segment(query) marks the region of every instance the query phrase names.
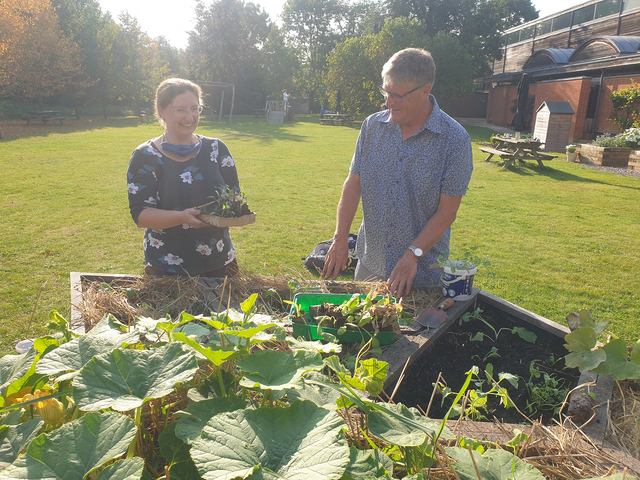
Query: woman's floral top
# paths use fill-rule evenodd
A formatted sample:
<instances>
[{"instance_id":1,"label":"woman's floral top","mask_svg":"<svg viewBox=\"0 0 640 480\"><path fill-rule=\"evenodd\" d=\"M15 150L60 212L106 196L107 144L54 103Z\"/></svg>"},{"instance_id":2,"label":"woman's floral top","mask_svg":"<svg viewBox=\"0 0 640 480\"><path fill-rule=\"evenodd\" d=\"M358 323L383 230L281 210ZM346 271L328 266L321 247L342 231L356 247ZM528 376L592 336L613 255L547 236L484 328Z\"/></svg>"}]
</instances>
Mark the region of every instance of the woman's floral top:
<instances>
[{"instance_id":1,"label":"woman's floral top","mask_svg":"<svg viewBox=\"0 0 640 480\"><path fill-rule=\"evenodd\" d=\"M146 208L154 208L179 211L205 204L219 194L217 188L225 186L240 187L234 161L226 145L218 139L198 136L202 141L202 147L199 153L186 162L177 162L162 154L151 140L141 145L133 151L127 174L129 204L132 217L136 223L141 212ZM227 228L210 227L196 229L184 224L162 230L146 229L143 243L146 265L171 273L186 273L193 275L217 269L231 262L236 256Z\"/></svg>"}]
</instances>

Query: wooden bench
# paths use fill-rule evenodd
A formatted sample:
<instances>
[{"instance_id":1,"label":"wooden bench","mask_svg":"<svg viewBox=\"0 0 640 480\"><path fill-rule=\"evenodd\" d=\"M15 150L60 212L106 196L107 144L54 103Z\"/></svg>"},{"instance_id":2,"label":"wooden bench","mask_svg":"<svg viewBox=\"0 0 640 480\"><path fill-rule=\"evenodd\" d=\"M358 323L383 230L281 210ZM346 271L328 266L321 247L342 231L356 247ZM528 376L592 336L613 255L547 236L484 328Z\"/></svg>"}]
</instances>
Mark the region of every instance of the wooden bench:
<instances>
[{"instance_id":1,"label":"wooden bench","mask_svg":"<svg viewBox=\"0 0 640 480\"><path fill-rule=\"evenodd\" d=\"M320 120L320 124L327 125L352 125L352 116L348 114L325 114Z\"/></svg>"},{"instance_id":2,"label":"wooden bench","mask_svg":"<svg viewBox=\"0 0 640 480\"><path fill-rule=\"evenodd\" d=\"M495 155L499 156L504 159L505 158L511 158L513 155L509 153L503 151L488 147L479 147L479 149L483 152L491 154L484 161L488 161Z\"/></svg>"},{"instance_id":3,"label":"wooden bench","mask_svg":"<svg viewBox=\"0 0 640 480\"><path fill-rule=\"evenodd\" d=\"M484 161L489 161L494 155L498 156L502 159L506 160L502 167L505 168L511 166L515 160L535 160L540 167L544 168L542 161L547 161L558 157L553 155L544 153L531 149L524 149L519 151L531 156L526 156L516 155L516 152L511 152L488 147L478 147L481 151L490 154Z\"/></svg>"},{"instance_id":4,"label":"wooden bench","mask_svg":"<svg viewBox=\"0 0 640 480\"><path fill-rule=\"evenodd\" d=\"M253 112L256 117L266 117L267 113L264 109L253 109Z\"/></svg>"}]
</instances>

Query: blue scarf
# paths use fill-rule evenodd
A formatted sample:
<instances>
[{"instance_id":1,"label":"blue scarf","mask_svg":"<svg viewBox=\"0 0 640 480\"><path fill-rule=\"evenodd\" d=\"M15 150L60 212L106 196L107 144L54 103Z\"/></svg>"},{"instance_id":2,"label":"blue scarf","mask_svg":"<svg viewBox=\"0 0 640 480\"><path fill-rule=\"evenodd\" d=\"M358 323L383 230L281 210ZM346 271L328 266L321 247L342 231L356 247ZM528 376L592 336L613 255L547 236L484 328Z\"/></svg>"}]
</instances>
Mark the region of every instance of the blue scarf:
<instances>
[{"instance_id":1,"label":"blue scarf","mask_svg":"<svg viewBox=\"0 0 640 480\"><path fill-rule=\"evenodd\" d=\"M187 156L193 153L201 148L202 144L201 138L198 143L193 143L188 145L184 144L173 144L165 141L161 143L161 148L166 151L175 153L181 156ZM167 136L163 135L164 139Z\"/></svg>"}]
</instances>

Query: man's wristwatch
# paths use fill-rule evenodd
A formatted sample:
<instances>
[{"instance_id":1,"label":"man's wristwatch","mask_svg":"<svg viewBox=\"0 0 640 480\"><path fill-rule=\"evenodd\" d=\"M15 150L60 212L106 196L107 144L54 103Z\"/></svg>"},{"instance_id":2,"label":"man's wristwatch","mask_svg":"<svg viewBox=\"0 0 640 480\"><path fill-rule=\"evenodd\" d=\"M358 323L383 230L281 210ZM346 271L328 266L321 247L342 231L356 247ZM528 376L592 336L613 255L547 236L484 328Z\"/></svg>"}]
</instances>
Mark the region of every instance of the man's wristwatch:
<instances>
[{"instance_id":1,"label":"man's wristwatch","mask_svg":"<svg viewBox=\"0 0 640 480\"><path fill-rule=\"evenodd\" d=\"M415 256L419 259L424 255L424 252L419 248L412 245L407 248L412 251Z\"/></svg>"}]
</instances>

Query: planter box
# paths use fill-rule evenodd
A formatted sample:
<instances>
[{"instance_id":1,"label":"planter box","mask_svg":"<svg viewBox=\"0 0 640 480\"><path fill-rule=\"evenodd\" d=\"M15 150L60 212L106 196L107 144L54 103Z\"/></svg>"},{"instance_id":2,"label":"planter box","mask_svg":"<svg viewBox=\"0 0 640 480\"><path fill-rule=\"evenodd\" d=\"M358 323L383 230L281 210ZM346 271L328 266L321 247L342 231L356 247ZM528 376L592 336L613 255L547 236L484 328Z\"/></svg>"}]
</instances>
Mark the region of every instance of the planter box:
<instances>
[{"instance_id":1,"label":"planter box","mask_svg":"<svg viewBox=\"0 0 640 480\"><path fill-rule=\"evenodd\" d=\"M577 151L580 162L589 164L605 166L618 166L627 167L632 149L623 147L601 147L590 144L577 144Z\"/></svg>"},{"instance_id":2,"label":"planter box","mask_svg":"<svg viewBox=\"0 0 640 480\"><path fill-rule=\"evenodd\" d=\"M639 171L640 171L640 150L632 150L629 155L628 170Z\"/></svg>"},{"instance_id":3,"label":"planter box","mask_svg":"<svg viewBox=\"0 0 640 480\"><path fill-rule=\"evenodd\" d=\"M204 214L199 214L197 217L201 220L217 227L224 228L226 227L241 226L253 223L255 223L256 213L252 213L248 215L244 215L240 217L227 217L229 218L220 217Z\"/></svg>"}]
</instances>

